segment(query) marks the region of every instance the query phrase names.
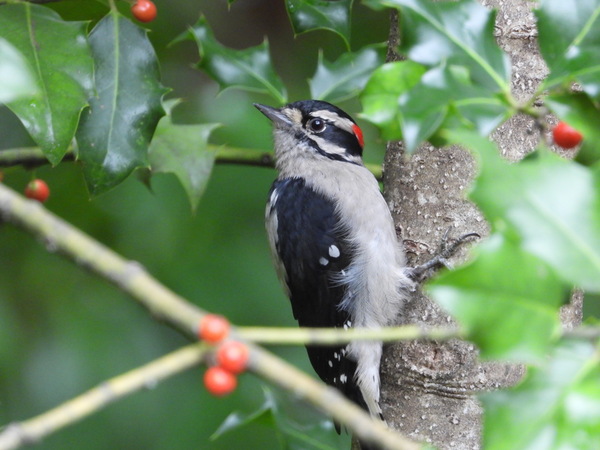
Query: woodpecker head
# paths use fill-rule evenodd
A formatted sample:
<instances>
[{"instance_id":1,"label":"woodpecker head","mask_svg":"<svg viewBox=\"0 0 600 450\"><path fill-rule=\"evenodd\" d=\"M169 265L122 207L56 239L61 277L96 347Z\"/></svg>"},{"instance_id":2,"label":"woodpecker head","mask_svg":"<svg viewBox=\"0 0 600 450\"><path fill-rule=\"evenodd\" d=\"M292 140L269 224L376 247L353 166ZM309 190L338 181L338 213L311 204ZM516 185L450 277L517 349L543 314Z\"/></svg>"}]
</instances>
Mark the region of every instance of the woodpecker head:
<instances>
[{"instance_id":1,"label":"woodpecker head","mask_svg":"<svg viewBox=\"0 0 600 450\"><path fill-rule=\"evenodd\" d=\"M278 159L293 153L294 157L303 158L320 158L357 164L362 164L363 137L361 129L349 115L332 104L323 101L311 100L292 102L281 109L259 104L253 105L273 122L275 129L275 141L276 155Z\"/></svg>"}]
</instances>

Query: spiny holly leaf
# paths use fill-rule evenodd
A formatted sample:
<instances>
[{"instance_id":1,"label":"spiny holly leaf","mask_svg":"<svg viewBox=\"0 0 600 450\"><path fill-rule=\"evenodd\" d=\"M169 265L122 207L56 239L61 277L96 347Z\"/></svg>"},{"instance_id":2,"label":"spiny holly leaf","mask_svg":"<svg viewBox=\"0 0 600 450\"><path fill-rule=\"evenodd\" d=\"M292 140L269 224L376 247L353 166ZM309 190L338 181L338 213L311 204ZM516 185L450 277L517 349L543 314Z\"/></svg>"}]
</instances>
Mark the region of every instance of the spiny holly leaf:
<instances>
[{"instance_id":1,"label":"spiny holly leaf","mask_svg":"<svg viewBox=\"0 0 600 450\"><path fill-rule=\"evenodd\" d=\"M465 327L469 338L479 346L484 357L527 361L544 356L554 333L559 329L558 307L567 294L566 290L546 264L500 234L495 234L478 246L476 259L469 265L444 274L430 284L428 290L436 301Z\"/></svg>"},{"instance_id":2,"label":"spiny holly leaf","mask_svg":"<svg viewBox=\"0 0 600 450\"><path fill-rule=\"evenodd\" d=\"M286 0L286 6L294 32L297 35L317 29L324 29L332 31L340 36L343 40L349 51L350 47L350 22L353 0L338 0L334 1L314 0Z\"/></svg>"},{"instance_id":3,"label":"spiny holly leaf","mask_svg":"<svg viewBox=\"0 0 600 450\"><path fill-rule=\"evenodd\" d=\"M419 144L433 136L444 121L454 121L452 128L458 126L477 130L481 135L486 136L494 130L508 115L510 106L504 97L493 95L487 88L471 83L468 71L464 66L448 66L444 65L432 69L425 73L414 87L400 96L399 101L399 106L402 113L400 117L403 137L408 152L415 150Z\"/></svg>"},{"instance_id":4,"label":"spiny holly leaf","mask_svg":"<svg viewBox=\"0 0 600 450\"><path fill-rule=\"evenodd\" d=\"M264 388L265 401L258 410L248 413L234 412L228 416L215 433L211 437L212 441L229 432L256 425L272 429L281 444L282 448L297 449L307 449L330 450L349 447L349 442L343 437L331 432L333 427L319 417L319 424L314 424L315 412L300 406L296 402L292 405L290 399L276 398L276 393ZM300 418L299 422L295 421L296 416Z\"/></svg>"},{"instance_id":5,"label":"spiny holly leaf","mask_svg":"<svg viewBox=\"0 0 600 450\"><path fill-rule=\"evenodd\" d=\"M382 137L387 140L398 140L402 138L400 126L402 113L399 107L399 100L400 96L416 85L426 71L425 67L417 63L408 60L388 63L381 66L372 74L360 96L363 107L362 117L374 124L380 129Z\"/></svg>"},{"instance_id":6,"label":"spiny holly leaf","mask_svg":"<svg viewBox=\"0 0 600 450\"><path fill-rule=\"evenodd\" d=\"M0 38L0 103L7 103L24 97L29 98L34 97L37 93L38 88L35 81L34 76L27 62L18 50L14 46L4 39Z\"/></svg>"},{"instance_id":7,"label":"spiny holly leaf","mask_svg":"<svg viewBox=\"0 0 600 450\"><path fill-rule=\"evenodd\" d=\"M335 62L331 63L323 59L323 53L319 52L319 59L316 72L309 82L311 98L325 100L334 103L340 102L354 96L363 88L373 71L384 62L384 46L368 46L354 53L348 52L339 57Z\"/></svg>"},{"instance_id":8,"label":"spiny holly leaf","mask_svg":"<svg viewBox=\"0 0 600 450\"><path fill-rule=\"evenodd\" d=\"M120 183L136 168L148 166L147 152L149 144L159 119L164 113L161 103L161 97L167 91L159 82L160 75L157 59L153 48L147 37L146 32L116 12L111 12L100 21L92 31L89 38L95 62L95 76L97 95L90 99L90 108L83 113L77 135L78 155L83 163L84 173L90 193L96 195L106 191Z\"/></svg>"},{"instance_id":9,"label":"spiny holly leaf","mask_svg":"<svg viewBox=\"0 0 600 450\"><path fill-rule=\"evenodd\" d=\"M500 91L508 95L510 91L510 64L508 58L497 45L493 34L496 13L471 0L464 0L449 2L434 2L414 0L381 0L382 4L401 8L402 27L403 33L401 48L411 60L430 66L434 66L446 61L451 65L467 66L475 82L493 92Z\"/></svg>"},{"instance_id":10,"label":"spiny holly leaf","mask_svg":"<svg viewBox=\"0 0 600 450\"><path fill-rule=\"evenodd\" d=\"M277 422L276 418L277 410L277 405L275 399L269 390L265 389L265 400L258 410L248 413L243 413L235 411L231 413L219 427L211 436L210 439L214 441L227 433L244 427L253 424L258 424L273 428L275 428Z\"/></svg>"},{"instance_id":11,"label":"spiny holly leaf","mask_svg":"<svg viewBox=\"0 0 600 450\"><path fill-rule=\"evenodd\" d=\"M484 447L489 450L514 449L553 448L592 449L598 446L598 431L600 424L600 350L591 343L571 340L563 341L555 350L547 362L541 366L529 368L526 380L516 388L508 391L500 391L484 394L482 398L485 414Z\"/></svg>"},{"instance_id":12,"label":"spiny holly leaf","mask_svg":"<svg viewBox=\"0 0 600 450\"><path fill-rule=\"evenodd\" d=\"M25 2L18 4L3 5L0 9L0 35L16 48L27 61L38 89L35 95L21 98L8 103L8 107L16 114L52 164L58 164L68 149L77 128L81 111L85 106L93 91L93 63L86 37L87 22L66 22L55 12L45 7Z\"/></svg>"},{"instance_id":13,"label":"spiny holly leaf","mask_svg":"<svg viewBox=\"0 0 600 450\"><path fill-rule=\"evenodd\" d=\"M208 140L212 131L220 125L216 124L197 124L185 125L173 123L170 114L161 119L157 127L149 149L149 157L152 173L173 173L179 180L186 192L191 205L192 211L195 211L209 179L215 161L215 151L208 149Z\"/></svg>"},{"instance_id":14,"label":"spiny holly leaf","mask_svg":"<svg viewBox=\"0 0 600 450\"><path fill-rule=\"evenodd\" d=\"M600 0L543 0L536 11L540 50L549 68L550 72L541 89L547 89L558 84L567 84L573 81L580 81L585 92L596 100L600 101Z\"/></svg>"},{"instance_id":15,"label":"spiny holly leaf","mask_svg":"<svg viewBox=\"0 0 600 450\"><path fill-rule=\"evenodd\" d=\"M529 158L517 164L509 164L500 158L494 145L485 139L470 133L455 131L449 132L451 142L458 142L477 150L482 159L482 170L471 195L495 228L500 229L509 224L519 233L524 249L542 259L554 269L555 273L569 285L579 286L591 292L600 292L600 167L591 170L574 162L566 160L546 150L540 150Z\"/></svg>"},{"instance_id":16,"label":"spiny holly leaf","mask_svg":"<svg viewBox=\"0 0 600 450\"><path fill-rule=\"evenodd\" d=\"M267 41L260 45L242 50L236 50L225 47L217 41L205 18L201 17L197 23L190 30L190 34L197 44L201 58L198 67L219 83L222 90L230 88L238 88L250 91L269 94L281 104L286 103L287 93L282 81L275 72L272 66Z\"/></svg>"}]
</instances>

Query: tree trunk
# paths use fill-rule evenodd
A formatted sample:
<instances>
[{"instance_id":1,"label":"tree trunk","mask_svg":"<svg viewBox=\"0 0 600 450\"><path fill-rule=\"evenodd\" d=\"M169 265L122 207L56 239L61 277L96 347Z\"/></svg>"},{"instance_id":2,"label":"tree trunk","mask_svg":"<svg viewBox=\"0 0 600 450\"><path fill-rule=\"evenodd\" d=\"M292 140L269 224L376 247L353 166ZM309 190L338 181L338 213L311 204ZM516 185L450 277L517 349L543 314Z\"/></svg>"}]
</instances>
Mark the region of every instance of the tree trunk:
<instances>
[{"instance_id":1,"label":"tree trunk","mask_svg":"<svg viewBox=\"0 0 600 450\"><path fill-rule=\"evenodd\" d=\"M455 340L447 342L408 342L391 345L386 348L382 360L382 408L388 424L405 435L416 440L431 443L439 448L474 449L481 448L482 408L475 394L514 385L522 378L524 370L520 365L480 362L477 348L472 343ZM475 162L468 151L455 147L438 149L426 144L410 157L405 156L401 143L391 142L388 147L384 168L385 195L406 248L409 265L421 264L435 254L446 231L450 228L450 238L474 231L485 237L489 232L489 227L475 205L464 198L476 171ZM500 47L510 55L512 62L512 91L517 100L527 100L548 72L537 47L535 20L530 8L534 4L527 0L482 0L485 6L499 8L496 20L496 34ZM539 138L539 131L531 118L517 115L498 128L492 136L507 159L517 160L535 148ZM454 320L421 292L417 292L409 301L399 322L431 326L452 324ZM397 59L398 55L393 51L397 16L392 14L389 60ZM467 245L454 258L455 264L467 257Z\"/></svg>"}]
</instances>

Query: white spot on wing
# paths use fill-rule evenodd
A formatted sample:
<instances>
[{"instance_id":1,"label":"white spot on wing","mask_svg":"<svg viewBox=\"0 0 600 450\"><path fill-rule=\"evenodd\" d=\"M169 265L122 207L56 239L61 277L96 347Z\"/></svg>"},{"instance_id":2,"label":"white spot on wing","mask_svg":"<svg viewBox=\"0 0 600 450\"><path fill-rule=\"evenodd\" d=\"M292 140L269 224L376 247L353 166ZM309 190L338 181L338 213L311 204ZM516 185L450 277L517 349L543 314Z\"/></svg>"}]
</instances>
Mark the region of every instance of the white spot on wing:
<instances>
[{"instance_id":1,"label":"white spot on wing","mask_svg":"<svg viewBox=\"0 0 600 450\"><path fill-rule=\"evenodd\" d=\"M329 265L328 264L329 262L326 258L322 257L319 259L319 263L323 266Z\"/></svg>"},{"instance_id":2,"label":"white spot on wing","mask_svg":"<svg viewBox=\"0 0 600 450\"><path fill-rule=\"evenodd\" d=\"M328 251L329 252L329 256L333 258L337 258L340 256L340 252L339 248L335 245L332 244L329 248Z\"/></svg>"},{"instance_id":3,"label":"white spot on wing","mask_svg":"<svg viewBox=\"0 0 600 450\"><path fill-rule=\"evenodd\" d=\"M347 378L346 374L341 374L340 377L340 382L345 384L347 382Z\"/></svg>"}]
</instances>

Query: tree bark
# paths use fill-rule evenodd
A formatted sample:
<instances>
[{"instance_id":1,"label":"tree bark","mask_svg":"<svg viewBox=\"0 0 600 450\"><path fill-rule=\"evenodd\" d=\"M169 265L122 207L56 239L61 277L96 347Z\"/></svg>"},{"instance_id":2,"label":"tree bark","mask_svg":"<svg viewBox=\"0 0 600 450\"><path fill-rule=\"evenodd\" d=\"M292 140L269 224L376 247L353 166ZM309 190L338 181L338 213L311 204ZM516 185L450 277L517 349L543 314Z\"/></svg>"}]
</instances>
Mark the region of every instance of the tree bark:
<instances>
[{"instance_id":1,"label":"tree bark","mask_svg":"<svg viewBox=\"0 0 600 450\"><path fill-rule=\"evenodd\" d=\"M430 443L442 449L476 449L481 447L482 408L475 394L517 384L524 374L523 366L483 361L478 360L478 350L472 343L456 340L447 342L403 342L386 347L382 360L382 408L388 424L410 438ZM424 262L435 254L446 231L454 238L466 233L477 232L483 237L489 235L489 227L481 213L465 196L477 170L469 151L456 147L440 148L424 145L411 157L406 156L400 142L389 142L384 166L384 193L405 246L409 265L413 266ZM512 91L517 100L528 100L548 72L539 52L534 16L531 11L533 3L527 0L481 0L484 6L498 9L495 32L499 45L510 56L512 63ZM519 115L510 119L492 134L505 158L517 161L535 148L540 137L538 128L529 116ZM397 323L417 324L427 327L452 324L454 320L421 292L417 292L409 301ZM396 17L393 13L388 60L397 60L401 57L394 50L398 37ZM581 291L575 291L570 309L565 309L564 316L581 318ZM467 258L468 246L463 246L453 260L456 265Z\"/></svg>"}]
</instances>

